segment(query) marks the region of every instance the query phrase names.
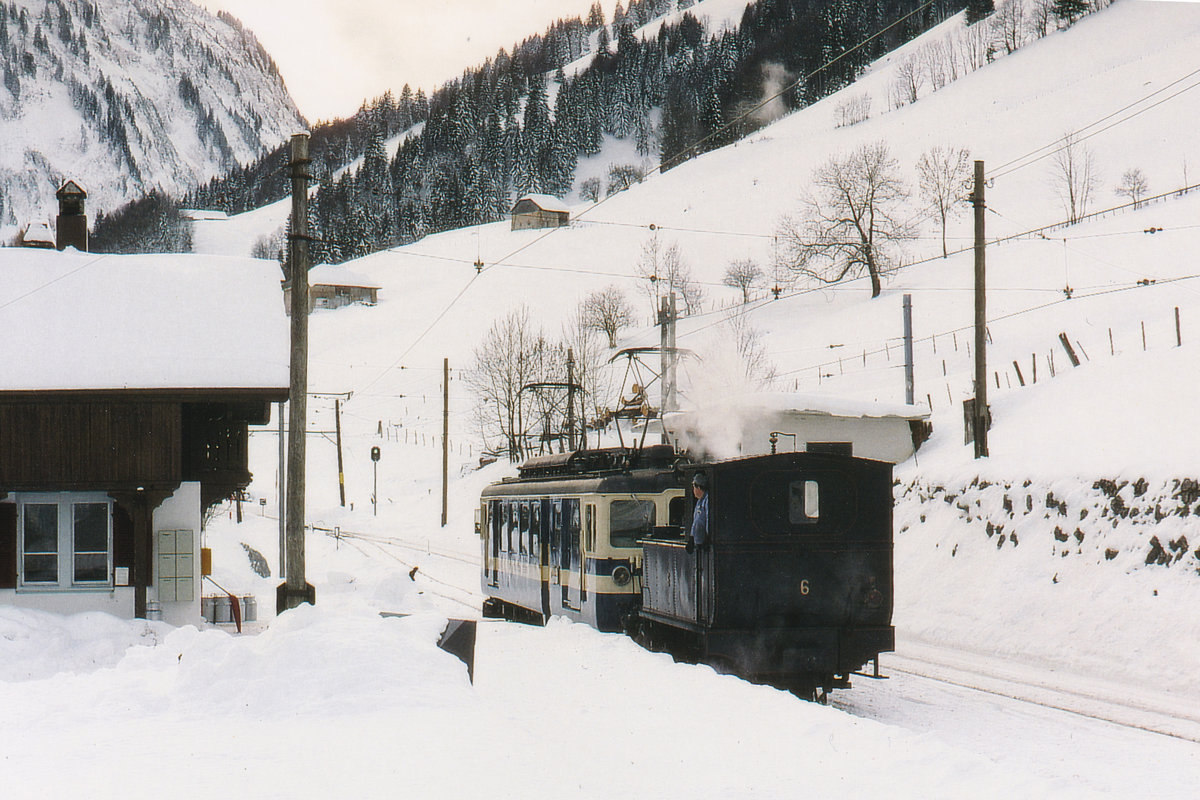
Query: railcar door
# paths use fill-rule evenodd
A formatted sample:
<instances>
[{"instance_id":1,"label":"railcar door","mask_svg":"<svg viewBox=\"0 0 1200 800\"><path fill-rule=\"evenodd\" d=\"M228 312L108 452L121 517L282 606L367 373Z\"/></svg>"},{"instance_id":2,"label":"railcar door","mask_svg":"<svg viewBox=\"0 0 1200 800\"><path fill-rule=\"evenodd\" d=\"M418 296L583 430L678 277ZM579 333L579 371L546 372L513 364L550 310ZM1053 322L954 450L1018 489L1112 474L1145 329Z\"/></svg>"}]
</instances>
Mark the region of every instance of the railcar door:
<instances>
[{"instance_id":1,"label":"railcar door","mask_svg":"<svg viewBox=\"0 0 1200 800\"><path fill-rule=\"evenodd\" d=\"M580 506L580 499L568 499L563 501L562 573L563 606L578 611L580 607L581 569L580 537L581 533Z\"/></svg>"},{"instance_id":2,"label":"railcar door","mask_svg":"<svg viewBox=\"0 0 1200 800\"><path fill-rule=\"evenodd\" d=\"M551 614L550 605L550 580L549 530L551 522L551 500L543 499L536 502L534 509L534 522L535 534L534 551L536 559L540 584L540 597L543 620L549 619Z\"/></svg>"},{"instance_id":3,"label":"railcar door","mask_svg":"<svg viewBox=\"0 0 1200 800\"><path fill-rule=\"evenodd\" d=\"M498 584L499 559L502 531L502 527L506 519L505 511L502 502L494 499L491 504L489 519L490 558L489 585L496 588Z\"/></svg>"}]
</instances>

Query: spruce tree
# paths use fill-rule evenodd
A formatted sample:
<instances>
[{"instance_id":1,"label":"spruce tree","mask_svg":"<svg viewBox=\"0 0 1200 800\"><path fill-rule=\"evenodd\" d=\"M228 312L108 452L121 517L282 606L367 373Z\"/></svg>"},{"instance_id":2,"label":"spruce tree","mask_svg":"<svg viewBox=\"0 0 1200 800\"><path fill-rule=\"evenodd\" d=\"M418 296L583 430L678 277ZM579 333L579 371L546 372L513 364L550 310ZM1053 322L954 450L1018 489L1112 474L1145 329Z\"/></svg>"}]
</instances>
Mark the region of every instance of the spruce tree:
<instances>
[{"instance_id":1,"label":"spruce tree","mask_svg":"<svg viewBox=\"0 0 1200 800\"><path fill-rule=\"evenodd\" d=\"M994 0L967 0L965 14L965 23L970 26L994 12Z\"/></svg>"},{"instance_id":2,"label":"spruce tree","mask_svg":"<svg viewBox=\"0 0 1200 800\"><path fill-rule=\"evenodd\" d=\"M1053 6L1053 12L1055 17L1069 25L1073 24L1076 20L1087 12L1091 6L1087 0L1055 0Z\"/></svg>"}]
</instances>

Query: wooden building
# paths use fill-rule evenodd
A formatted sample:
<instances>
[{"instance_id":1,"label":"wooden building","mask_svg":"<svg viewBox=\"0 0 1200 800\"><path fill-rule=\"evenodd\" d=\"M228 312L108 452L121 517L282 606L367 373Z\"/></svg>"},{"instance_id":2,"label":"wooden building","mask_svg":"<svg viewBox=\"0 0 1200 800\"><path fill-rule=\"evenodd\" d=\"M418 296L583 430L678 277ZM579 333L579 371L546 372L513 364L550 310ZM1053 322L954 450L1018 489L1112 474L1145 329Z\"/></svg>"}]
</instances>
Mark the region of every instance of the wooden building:
<instances>
[{"instance_id":1,"label":"wooden building","mask_svg":"<svg viewBox=\"0 0 1200 800\"><path fill-rule=\"evenodd\" d=\"M376 305L380 287L368 278L343 267L321 264L310 269L308 274L309 284L309 310L320 309L337 309L351 304ZM290 315L290 288L285 280L284 287L285 306Z\"/></svg>"},{"instance_id":2,"label":"wooden building","mask_svg":"<svg viewBox=\"0 0 1200 800\"><path fill-rule=\"evenodd\" d=\"M56 219L56 249L62 250L70 246L84 252L89 250L88 228L85 207L87 193L77 182L68 180L56 191L56 198L59 202L59 213Z\"/></svg>"},{"instance_id":3,"label":"wooden building","mask_svg":"<svg viewBox=\"0 0 1200 800\"><path fill-rule=\"evenodd\" d=\"M17 245L28 248L52 249L56 247L55 235L46 221L37 221L29 224L19 235Z\"/></svg>"},{"instance_id":4,"label":"wooden building","mask_svg":"<svg viewBox=\"0 0 1200 800\"><path fill-rule=\"evenodd\" d=\"M526 194L515 203L511 212L511 230L563 227L569 224L570 212L568 207L561 199L545 194Z\"/></svg>"},{"instance_id":5,"label":"wooden building","mask_svg":"<svg viewBox=\"0 0 1200 800\"><path fill-rule=\"evenodd\" d=\"M94 258L80 253L0 248L0 341L6 342L6 365L0 372L0 603L67 613L98 610L124 617L146 617L149 604L158 603L166 621L178 624L199 623L201 523L205 509L250 483L247 453L248 425L268 423L271 403L287 399L289 335L274 264L257 260L168 255Z\"/></svg>"}]
</instances>

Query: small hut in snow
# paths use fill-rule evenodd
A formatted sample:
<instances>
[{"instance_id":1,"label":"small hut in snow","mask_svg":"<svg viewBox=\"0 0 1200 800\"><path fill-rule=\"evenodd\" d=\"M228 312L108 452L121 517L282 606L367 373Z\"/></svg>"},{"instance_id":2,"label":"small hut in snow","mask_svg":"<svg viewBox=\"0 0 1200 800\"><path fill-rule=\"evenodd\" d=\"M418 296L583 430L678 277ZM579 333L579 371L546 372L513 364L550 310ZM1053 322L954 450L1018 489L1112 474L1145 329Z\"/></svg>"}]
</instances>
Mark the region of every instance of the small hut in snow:
<instances>
[{"instance_id":1,"label":"small hut in snow","mask_svg":"<svg viewBox=\"0 0 1200 800\"><path fill-rule=\"evenodd\" d=\"M511 230L518 230L567 226L569 222L570 212L568 206L559 198L544 194L526 194L516 201L511 213Z\"/></svg>"},{"instance_id":2,"label":"small hut in snow","mask_svg":"<svg viewBox=\"0 0 1200 800\"><path fill-rule=\"evenodd\" d=\"M368 278L343 267L321 264L310 269L308 274L309 286L309 310L318 309L336 309L352 304L375 305L378 301L379 286ZM285 307L290 315L291 308L290 286L284 283Z\"/></svg>"}]
</instances>

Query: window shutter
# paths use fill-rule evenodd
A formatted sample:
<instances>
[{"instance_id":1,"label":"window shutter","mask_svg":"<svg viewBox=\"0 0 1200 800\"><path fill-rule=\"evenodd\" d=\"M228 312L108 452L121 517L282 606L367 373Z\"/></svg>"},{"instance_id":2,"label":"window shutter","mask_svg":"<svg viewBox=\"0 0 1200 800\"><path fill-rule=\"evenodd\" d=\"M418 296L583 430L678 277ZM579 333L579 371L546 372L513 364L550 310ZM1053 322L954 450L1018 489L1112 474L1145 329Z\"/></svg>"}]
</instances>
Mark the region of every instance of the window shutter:
<instances>
[{"instance_id":1,"label":"window shutter","mask_svg":"<svg viewBox=\"0 0 1200 800\"><path fill-rule=\"evenodd\" d=\"M126 567L132 569L134 565L134 526L130 516L120 504L113 503L113 559L114 567Z\"/></svg>"},{"instance_id":2,"label":"window shutter","mask_svg":"<svg viewBox=\"0 0 1200 800\"><path fill-rule=\"evenodd\" d=\"M17 584L17 508L15 503L0 503L0 588L15 588Z\"/></svg>"}]
</instances>

